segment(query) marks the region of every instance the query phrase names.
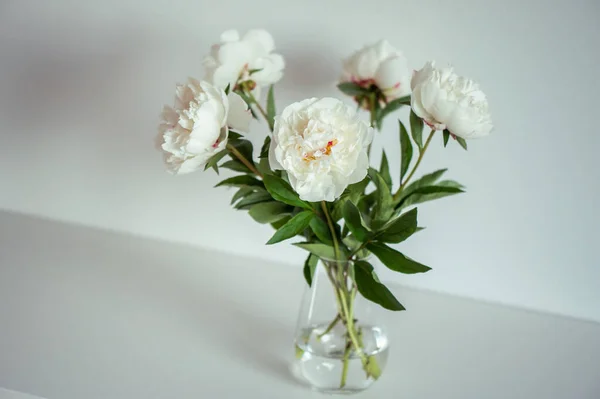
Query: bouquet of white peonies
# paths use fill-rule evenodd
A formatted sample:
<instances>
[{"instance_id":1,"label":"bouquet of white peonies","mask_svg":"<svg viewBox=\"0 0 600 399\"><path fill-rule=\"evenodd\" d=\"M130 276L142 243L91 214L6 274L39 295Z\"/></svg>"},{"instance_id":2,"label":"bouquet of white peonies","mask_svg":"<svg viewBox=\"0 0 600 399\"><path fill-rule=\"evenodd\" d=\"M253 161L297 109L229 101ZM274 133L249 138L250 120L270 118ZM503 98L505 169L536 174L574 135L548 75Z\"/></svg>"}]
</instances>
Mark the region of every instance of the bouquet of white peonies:
<instances>
[{"instance_id":1,"label":"bouquet of white peonies","mask_svg":"<svg viewBox=\"0 0 600 399\"><path fill-rule=\"evenodd\" d=\"M277 113L273 86L283 77L284 59L275 50L273 37L265 30L251 30L242 37L234 30L222 33L220 43L213 46L204 63L206 75L203 81L191 80L177 87L174 107L164 107L158 140L169 172L183 174L201 170L227 168L236 173L216 185L238 187L231 201L235 209L246 210L255 221L272 225L275 230L267 245L298 237L300 241L293 244L308 251L303 274L310 286L317 263L321 262L331 283L337 305L337 312L320 336L341 325L346 341L342 363L353 357L359 358L366 377L375 381L382 372L377 360L365 350L353 304L357 294L390 310L404 310L403 306L377 277L368 259L371 254L392 271L409 274L426 272L431 269L389 246L400 243L421 229L417 224L417 204L463 192L463 186L452 180L441 180L445 168L416 178L415 174L437 131L445 147L451 138L466 149L466 140L488 135L492 128L486 96L473 81L455 74L452 68L429 62L421 69L413 72L403 54L383 40L359 50L344 61L338 90L354 99L359 108L353 107L336 98L311 98L288 105ZM394 188L386 154L382 154L380 168L370 166L370 150L375 130L381 130L383 120L402 107L411 107L408 127L399 120L400 161L399 186ZM270 128L257 160L253 156L253 145L244 137L252 118L264 119ZM343 365L340 388L346 385L347 364ZM360 115L360 109L369 114L368 120ZM425 126L429 131L423 139Z\"/></svg>"}]
</instances>

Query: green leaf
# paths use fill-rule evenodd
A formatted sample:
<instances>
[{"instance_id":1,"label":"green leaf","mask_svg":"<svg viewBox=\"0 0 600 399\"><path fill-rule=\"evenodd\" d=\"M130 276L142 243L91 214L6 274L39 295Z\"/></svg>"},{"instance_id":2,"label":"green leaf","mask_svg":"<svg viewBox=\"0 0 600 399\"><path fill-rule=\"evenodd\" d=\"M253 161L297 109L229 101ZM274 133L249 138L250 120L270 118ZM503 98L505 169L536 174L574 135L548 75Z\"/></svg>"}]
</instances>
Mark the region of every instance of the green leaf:
<instances>
[{"instance_id":1,"label":"green leaf","mask_svg":"<svg viewBox=\"0 0 600 399\"><path fill-rule=\"evenodd\" d=\"M263 70L263 68L258 68L254 69L250 69L248 72L249 75L251 76L253 74Z\"/></svg>"},{"instance_id":2,"label":"green leaf","mask_svg":"<svg viewBox=\"0 0 600 399\"><path fill-rule=\"evenodd\" d=\"M255 204L263 202L272 201L271 195L265 191L261 191L257 192L254 192L246 196L234 206L237 209L246 209Z\"/></svg>"},{"instance_id":3,"label":"green leaf","mask_svg":"<svg viewBox=\"0 0 600 399\"><path fill-rule=\"evenodd\" d=\"M360 182L349 185L347 189L350 195L350 199L353 203L357 204L359 200L364 193L366 188L370 182L372 180L367 176L361 181Z\"/></svg>"},{"instance_id":4,"label":"green leaf","mask_svg":"<svg viewBox=\"0 0 600 399\"><path fill-rule=\"evenodd\" d=\"M389 165L387 157L385 151L382 151L382 156L380 168L380 173L382 177L386 183L391 189L392 186L392 180L389 169Z\"/></svg>"},{"instance_id":5,"label":"green leaf","mask_svg":"<svg viewBox=\"0 0 600 399\"><path fill-rule=\"evenodd\" d=\"M276 230L277 230L283 226L285 224L292 218L289 215L275 222L271 223L271 226Z\"/></svg>"},{"instance_id":6,"label":"green leaf","mask_svg":"<svg viewBox=\"0 0 600 399\"><path fill-rule=\"evenodd\" d=\"M422 136L424 123L422 119L419 117L411 110L410 116L410 120L411 134L413 139L417 145L421 148L423 147Z\"/></svg>"},{"instance_id":7,"label":"green leaf","mask_svg":"<svg viewBox=\"0 0 600 399\"><path fill-rule=\"evenodd\" d=\"M376 242L367 244L367 247L385 266L394 271L406 274L423 273L432 269L427 266L423 265L407 257L401 253L382 243Z\"/></svg>"},{"instance_id":8,"label":"green leaf","mask_svg":"<svg viewBox=\"0 0 600 399\"><path fill-rule=\"evenodd\" d=\"M236 176L223 180L214 187L227 186L260 186L263 184L259 180L247 175L242 175Z\"/></svg>"},{"instance_id":9,"label":"green leaf","mask_svg":"<svg viewBox=\"0 0 600 399\"><path fill-rule=\"evenodd\" d=\"M382 306L383 308L394 311L406 310L403 306L395 297L384 284L380 283L378 278L375 273L372 265L365 261L357 261L354 265L355 280L358 290L363 297Z\"/></svg>"},{"instance_id":10,"label":"green leaf","mask_svg":"<svg viewBox=\"0 0 600 399\"><path fill-rule=\"evenodd\" d=\"M387 221L388 218L392 215L394 210L393 203L393 199L389 188L379 173L374 168L370 168L368 173L377 188L375 205L373 211L373 220Z\"/></svg>"},{"instance_id":11,"label":"green leaf","mask_svg":"<svg viewBox=\"0 0 600 399\"><path fill-rule=\"evenodd\" d=\"M436 183L437 186L449 187L453 187L461 189L463 189L466 187L461 184L455 181L451 180L444 180Z\"/></svg>"},{"instance_id":12,"label":"green leaf","mask_svg":"<svg viewBox=\"0 0 600 399\"><path fill-rule=\"evenodd\" d=\"M274 244L293 237L301 233L308 227L311 220L316 215L310 211L304 211L297 214L289 220L286 224L279 228L267 243L267 245Z\"/></svg>"},{"instance_id":13,"label":"green leaf","mask_svg":"<svg viewBox=\"0 0 600 399\"><path fill-rule=\"evenodd\" d=\"M333 247L322 243L296 243L292 245L294 245L310 252L318 257L323 259L332 260L336 259L335 252Z\"/></svg>"},{"instance_id":14,"label":"green leaf","mask_svg":"<svg viewBox=\"0 0 600 399\"><path fill-rule=\"evenodd\" d=\"M221 168L226 168L235 171L245 173L252 173L248 167L238 160L236 159L232 159L227 161L220 165Z\"/></svg>"},{"instance_id":15,"label":"green leaf","mask_svg":"<svg viewBox=\"0 0 600 399\"><path fill-rule=\"evenodd\" d=\"M330 231L328 226L326 222L322 218L318 217L314 217L310 222L310 227L319 240L325 244L332 245L332 240Z\"/></svg>"},{"instance_id":16,"label":"green leaf","mask_svg":"<svg viewBox=\"0 0 600 399\"><path fill-rule=\"evenodd\" d=\"M359 85L355 83L351 82L345 82L337 85L338 89L342 91L343 93L348 95L351 96L355 96L360 95L366 93L366 90L364 89Z\"/></svg>"},{"instance_id":17,"label":"green leaf","mask_svg":"<svg viewBox=\"0 0 600 399\"><path fill-rule=\"evenodd\" d=\"M219 173L217 163L229 152L225 149L224 149L211 157L207 162L204 169L206 171L207 169L212 167L217 173Z\"/></svg>"},{"instance_id":18,"label":"green leaf","mask_svg":"<svg viewBox=\"0 0 600 399\"><path fill-rule=\"evenodd\" d=\"M306 260L305 260L303 273L306 281L309 286L313 285L312 284L313 277L317 266L319 258L310 252L309 254Z\"/></svg>"},{"instance_id":19,"label":"green leaf","mask_svg":"<svg viewBox=\"0 0 600 399\"><path fill-rule=\"evenodd\" d=\"M274 95L274 85L271 85L268 92L267 101L267 121L269 125L270 130L273 131L274 124L274 120L276 113L276 109Z\"/></svg>"},{"instance_id":20,"label":"green leaf","mask_svg":"<svg viewBox=\"0 0 600 399\"><path fill-rule=\"evenodd\" d=\"M228 137L228 141L230 142L234 140L240 139L243 137L242 135L238 133L233 131L229 131Z\"/></svg>"},{"instance_id":21,"label":"green leaf","mask_svg":"<svg viewBox=\"0 0 600 399\"><path fill-rule=\"evenodd\" d=\"M444 147L446 147L450 136L450 132L446 129L443 132L443 141Z\"/></svg>"},{"instance_id":22,"label":"green leaf","mask_svg":"<svg viewBox=\"0 0 600 399\"><path fill-rule=\"evenodd\" d=\"M268 158L271 141L271 137L270 136L266 136L263 144L261 148L261 150L259 158Z\"/></svg>"},{"instance_id":23,"label":"green leaf","mask_svg":"<svg viewBox=\"0 0 600 399\"><path fill-rule=\"evenodd\" d=\"M401 167L400 180L401 182L409 168L413 153L413 147L404 124L399 120L399 127L400 125L399 133L401 153Z\"/></svg>"},{"instance_id":24,"label":"green leaf","mask_svg":"<svg viewBox=\"0 0 600 399\"><path fill-rule=\"evenodd\" d=\"M336 222L340 220L343 216L342 211L344 206L346 202L350 200L350 195L346 193L347 194L344 194L334 202L331 213L331 217L334 222Z\"/></svg>"},{"instance_id":25,"label":"green leaf","mask_svg":"<svg viewBox=\"0 0 600 399\"><path fill-rule=\"evenodd\" d=\"M343 243L347 246L351 253L358 251L355 256L359 259L363 259L367 258L370 254L368 250L363 247L360 249L363 243L358 241L354 236L350 235L343 238Z\"/></svg>"},{"instance_id":26,"label":"green leaf","mask_svg":"<svg viewBox=\"0 0 600 399\"><path fill-rule=\"evenodd\" d=\"M461 146L464 150L467 150L467 142L461 137L456 136L456 140Z\"/></svg>"},{"instance_id":27,"label":"green leaf","mask_svg":"<svg viewBox=\"0 0 600 399\"><path fill-rule=\"evenodd\" d=\"M410 95L395 99L387 103L387 104L381 111L378 116L379 125L380 127L386 116L395 111L406 105L410 106L411 102L411 96Z\"/></svg>"},{"instance_id":28,"label":"green leaf","mask_svg":"<svg viewBox=\"0 0 600 399\"><path fill-rule=\"evenodd\" d=\"M408 206L448 196L464 192L461 188L449 186L434 185L436 186L429 186L421 187L415 190L409 195L402 200L399 205L401 207L408 207Z\"/></svg>"},{"instance_id":29,"label":"green leaf","mask_svg":"<svg viewBox=\"0 0 600 399\"><path fill-rule=\"evenodd\" d=\"M246 196L255 191L255 187L241 187L233 196L230 204L233 204L241 198L245 197Z\"/></svg>"},{"instance_id":30,"label":"green leaf","mask_svg":"<svg viewBox=\"0 0 600 399\"><path fill-rule=\"evenodd\" d=\"M249 106L253 103L254 103L253 99L246 94L243 90L236 90L236 93L248 104L250 109L253 109Z\"/></svg>"},{"instance_id":31,"label":"green leaf","mask_svg":"<svg viewBox=\"0 0 600 399\"><path fill-rule=\"evenodd\" d=\"M249 214L256 222L264 224L268 223L272 223L277 221L290 214L290 208L286 205L279 202L272 201L270 202L264 202L258 203L252 206L249 210Z\"/></svg>"},{"instance_id":32,"label":"green leaf","mask_svg":"<svg viewBox=\"0 0 600 399\"><path fill-rule=\"evenodd\" d=\"M266 175L262 178L266 188L275 200L294 206L310 210L313 208L306 202L301 200L298 195L289 184L279 177L272 175Z\"/></svg>"},{"instance_id":33,"label":"green leaf","mask_svg":"<svg viewBox=\"0 0 600 399\"><path fill-rule=\"evenodd\" d=\"M359 241L364 242L368 239L369 235L369 231L363 226L360 213L356 206L350 201L346 201L343 210L343 216L347 226L351 232Z\"/></svg>"},{"instance_id":34,"label":"green leaf","mask_svg":"<svg viewBox=\"0 0 600 399\"><path fill-rule=\"evenodd\" d=\"M417 189L421 187L431 185L435 183L447 170L446 168L444 169L440 169L428 174L427 174L405 187L400 198L400 200L413 192Z\"/></svg>"},{"instance_id":35,"label":"green leaf","mask_svg":"<svg viewBox=\"0 0 600 399\"><path fill-rule=\"evenodd\" d=\"M231 85L229 82L224 90L225 94L228 95L230 91L230 87Z\"/></svg>"},{"instance_id":36,"label":"green leaf","mask_svg":"<svg viewBox=\"0 0 600 399\"><path fill-rule=\"evenodd\" d=\"M417 208L414 208L388 223L377 236L378 240L389 243L399 243L405 240L417 231Z\"/></svg>"},{"instance_id":37,"label":"green leaf","mask_svg":"<svg viewBox=\"0 0 600 399\"><path fill-rule=\"evenodd\" d=\"M251 142L247 140L243 139L236 139L231 141L230 139L229 144L235 148L250 164L254 165L253 158L253 146ZM235 159L239 161L236 156L232 154L232 159Z\"/></svg>"}]
</instances>

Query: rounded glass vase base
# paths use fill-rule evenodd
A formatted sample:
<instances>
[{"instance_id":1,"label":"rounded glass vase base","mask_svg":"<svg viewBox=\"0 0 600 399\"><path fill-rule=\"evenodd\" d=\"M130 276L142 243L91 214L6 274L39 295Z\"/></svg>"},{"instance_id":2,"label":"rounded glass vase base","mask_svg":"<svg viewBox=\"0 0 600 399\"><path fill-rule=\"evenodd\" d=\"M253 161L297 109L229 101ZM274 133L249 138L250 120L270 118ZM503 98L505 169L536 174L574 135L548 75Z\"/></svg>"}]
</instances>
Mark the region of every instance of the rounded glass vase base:
<instances>
[{"instance_id":1,"label":"rounded glass vase base","mask_svg":"<svg viewBox=\"0 0 600 399\"><path fill-rule=\"evenodd\" d=\"M376 380L365 372L363 361L358 355L348 348L348 341L345 328L341 325L337 325L327 330L328 326L321 324L304 330L296 344L296 369L294 373L306 384L316 391L329 394L351 394L360 392L370 387ZM377 364L378 369L385 367L387 362L388 350L387 337L378 327L370 326L361 326L361 333L360 337L363 349L372 364Z\"/></svg>"}]
</instances>

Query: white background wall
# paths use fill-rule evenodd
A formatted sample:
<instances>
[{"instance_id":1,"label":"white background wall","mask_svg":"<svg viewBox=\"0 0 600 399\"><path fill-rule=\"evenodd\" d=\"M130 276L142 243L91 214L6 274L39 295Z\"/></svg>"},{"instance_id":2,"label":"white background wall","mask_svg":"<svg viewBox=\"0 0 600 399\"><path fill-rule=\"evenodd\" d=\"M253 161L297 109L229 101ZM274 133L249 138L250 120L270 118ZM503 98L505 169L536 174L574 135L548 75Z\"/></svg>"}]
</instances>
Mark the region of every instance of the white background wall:
<instances>
[{"instance_id":1,"label":"white background wall","mask_svg":"<svg viewBox=\"0 0 600 399\"><path fill-rule=\"evenodd\" d=\"M277 92L279 106L311 96L334 95L341 58L366 43L385 37L404 51L415 69L429 59L453 63L458 71L479 81L489 97L496 127L492 137L471 143L467 153L454 144L443 150L440 140L434 141L421 172L449 166L449 177L466 184L469 193L421 206L420 223L428 228L402 245L403 251L435 269L422 276L383 275L409 285L600 321L600 258L597 253L600 217L595 205L600 191L598 164L593 159L600 145L598 134L600 38L600 3L594 0L560 1L373 1L353 3L347 0L263 1L102 0L93 2L4 0L0 6L0 208L276 260L299 269L305 254L289 245L264 246L272 231L228 207L231 190L210 188L219 180L212 172L176 177L167 175L152 144L162 104L172 102L175 83L189 76L202 77L201 60L223 29L263 27L271 31L289 66ZM391 149L397 146L396 123L390 121L377 141ZM256 123L253 135L260 142L267 128ZM398 158L391 159L392 170L398 170Z\"/></svg>"}]
</instances>

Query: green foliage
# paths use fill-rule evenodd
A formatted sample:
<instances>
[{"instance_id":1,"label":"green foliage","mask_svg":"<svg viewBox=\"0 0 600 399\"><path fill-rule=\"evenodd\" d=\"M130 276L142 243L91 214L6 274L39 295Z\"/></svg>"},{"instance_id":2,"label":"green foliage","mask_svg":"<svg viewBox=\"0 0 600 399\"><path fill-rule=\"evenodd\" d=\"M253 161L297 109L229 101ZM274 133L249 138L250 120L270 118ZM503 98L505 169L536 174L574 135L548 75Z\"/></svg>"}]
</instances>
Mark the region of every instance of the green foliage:
<instances>
[{"instance_id":1,"label":"green foliage","mask_svg":"<svg viewBox=\"0 0 600 399\"><path fill-rule=\"evenodd\" d=\"M231 204L233 204L237 201L253 192L254 192L257 187L252 187L242 186L232 197Z\"/></svg>"},{"instance_id":2,"label":"green foliage","mask_svg":"<svg viewBox=\"0 0 600 399\"><path fill-rule=\"evenodd\" d=\"M351 82L345 82L337 85L338 89L344 93L350 96L355 96L365 94L366 90L364 89L359 85L355 83Z\"/></svg>"},{"instance_id":3,"label":"green foliage","mask_svg":"<svg viewBox=\"0 0 600 399\"><path fill-rule=\"evenodd\" d=\"M397 208L403 208L420 203L464 192L461 188L457 187L440 185L425 186L417 188L408 195L402 199ZM451 182L457 184L456 182Z\"/></svg>"},{"instance_id":4,"label":"green foliage","mask_svg":"<svg viewBox=\"0 0 600 399\"><path fill-rule=\"evenodd\" d=\"M392 194L389 187L379 173L371 167L368 173L371 178L377 187L375 203L372 214L372 220L383 221L387 221L394 211Z\"/></svg>"},{"instance_id":5,"label":"green foliage","mask_svg":"<svg viewBox=\"0 0 600 399\"><path fill-rule=\"evenodd\" d=\"M410 116L410 120L411 134L414 141L418 146L419 148L423 148L422 136L424 124L423 120L419 117L411 110Z\"/></svg>"},{"instance_id":6,"label":"green foliage","mask_svg":"<svg viewBox=\"0 0 600 399\"><path fill-rule=\"evenodd\" d=\"M446 147L449 140L450 134L450 133L446 128L443 132L443 143L444 147Z\"/></svg>"},{"instance_id":7,"label":"green foliage","mask_svg":"<svg viewBox=\"0 0 600 399\"><path fill-rule=\"evenodd\" d=\"M237 172L246 173L250 173L251 175L252 171L249 168L240 161L237 159L232 159L227 161L220 165L220 168L226 168Z\"/></svg>"},{"instance_id":8,"label":"green foliage","mask_svg":"<svg viewBox=\"0 0 600 399\"><path fill-rule=\"evenodd\" d=\"M411 102L411 95L395 99L389 102L382 108L377 117L377 125L380 130L384 119L391 113L396 111L402 107L407 105L410 106Z\"/></svg>"},{"instance_id":9,"label":"green foliage","mask_svg":"<svg viewBox=\"0 0 600 399\"><path fill-rule=\"evenodd\" d=\"M409 168L413 153L413 147L404 124L399 120L399 134L401 155L401 159L400 182L404 178Z\"/></svg>"},{"instance_id":10,"label":"green foliage","mask_svg":"<svg viewBox=\"0 0 600 399\"><path fill-rule=\"evenodd\" d=\"M260 153L259 158L263 159L264 158L268 158L270 145L271 143L271 138L270 136L266 136L266 137L263 144L261 148L261 152Z\"/></svg>"},{"instance_id":11,"label":"green foliage","mask_svg":"<svg viewBox=\"0 0 600 399\"><path fill-rule=\"evenodd\" d=\"M228 150L224 149L211 157L207 162L204 168L205 172L208 168L212 168L216 171L215 172L219 173L218 167L218 163L222 158L228 154Z\"/></svg>"},{"instance_id":12,"label":"green foliage","mask_svg":"<svg viewBox=\"0 0 600 399\"><path fill-rule=\"evenodd\" d=\"M382 243L376 242L366 244L367 249L371 251L385 266L394 271L406 274L423 273L432 269L407 257L401 253Z\"/></svg>"},{"instance_id":13,"label":"green foliage","mask_svg":"<svg viewBox=\"0 0 600 399\"><path fill-rule=\"evenodd\" d=\"M258 203L272 201L272 198L268 192L262 190L260 191L252 192L239 201L234 207L237 209L248 209L253 205Z\"/></svg>"},{"instance_id":14,"label":"green foliage","mask_svg":"<svg viewBox=\"0 0 600 399\"><path fill-rule=\"evenodd\" d=\"M380 305L386 309L394 311L406 310L403 306L395 297L384 284L381 283L375 273L371 264L365 261L357 261L354 265L354 272L355 280L358 290L364 298Z\"/></svg>"},{"instance_id":15,"label":"green foliage","mask_svg":"<svg viewBox=\"0 0 600 399\"><path fill-rule=\"evenodd\" d=\"M319 258L315 255L311 253L309 253L309 254L305 261L304 266L303 273L306 281L309 286L313 285L312 284L313 277L317 266Z\"/></svg>"},{"instance_id":16,"label":"green foliage","mask_svg":"<svg viewBox=\"0 0 600 399\"><path fill-rule=\"evenodd\" d=\"M314 212L308 211L302 211L291 218L288 222L278 229L275 233L267 243L268 245L276 243L293 237L301 233L308 227L310 222L315 216Z\"/></svg>"},{"instance_id":17,"label":"green foliage","mask_svg":"<svg viewBox=\"0 0 600 399\"><path fill-rule=\"evenodd\" d=\"M276 200L284 203L290 205L310 210L312 210L310 204L300 199L297 193L293 190L291 186L281 178L274 175L265 175L263 179L264 184L267 190L272 196Z\"/></svg>"},{"instance_id":18,"label":"green foliage","mask_svg":"<svg viewBox=\"0 0 600 399\"><path fill-rule=\"evenodd\" d=\"M241 176L236 176L226 179L215 185L215 187L226 186L262 186L262 182L261 182L253 177L246 175L239 175Z\"/></svg>"},{"instance_id":19,"label":"green foliage","mask_svg":"<svg viewBox=\"0 0 600 399\"><path fill-rule=\"evenodd\" d=\"M376 235L377 240L389 243L399 243L405 240L417 231L417 207L388 222Z\"/></svg>"},{"instance_id":20,"label":"green foliage","mask_svg":"<svg viewBox=\"0 0 600 399\"><path fill-rule=\"evenodd\" d=\"M346 201L343 210L343 217L345 221L347 226L356 239L363 242L367 240L370 234L370 233L363 225L361 217L360 212L356 206L350 201Z\"/></svg>"},{"instance_id":21,"label":"green foliage","mask_svg":"<svg viewBox=\"0 0 600 399\"><path fill-rule=\"evenodd\" d=\"M467 142L461 137L456 136L456 140L461 146L464 150L467 150Z\"/></svg>"},{"instance_id":22,"label":"green foliage","mask_svg":"<svg viewBox=\"0 0 600 399\"><path fill-rule=\"evenodd\" d=\"M382 177L387 185L391 188L392 186L392 178L390 174L389 165L387 157L385 151L382 151L382 156L380 168L379 172Z\"/></svg>"},{"instance_id":23,"label":"green foliage","mask_svg":"<svg viewBox=\"0 0 600 399\"><path fill-rule=\"evenodd\" d=\"M326 222L322 218L318 217L314 217L310 222L309 226L318 239L322 242L328 245L332 245L332 239L330 231L328 226Z\"/></svg>"},{"instance_id":24,"label":"green foliage","mask_svg":"<svg viewBox=\"0 0 600 399\"><path fill-rule=\"evenodd\" d=\"M318 257L324 259L333 260L331 259L336 259L335 251L333 247L329 245L322 243L315 243L306 242L302 243L298 243L292 244L306 250Z\"/></svg>"},{"instance_id":25,"label":"green foliage","mask_svg":"<svg viewBox=\"0 0 600 399\"><path fill-rule=\"evenodd\" d=\"M249 214L256 222L264 224L276 222L291 213L291 209L287 205L280 202L271 201L269 202L263 202L252 205L249 210Z\"/></svg>"}]
</instances>

